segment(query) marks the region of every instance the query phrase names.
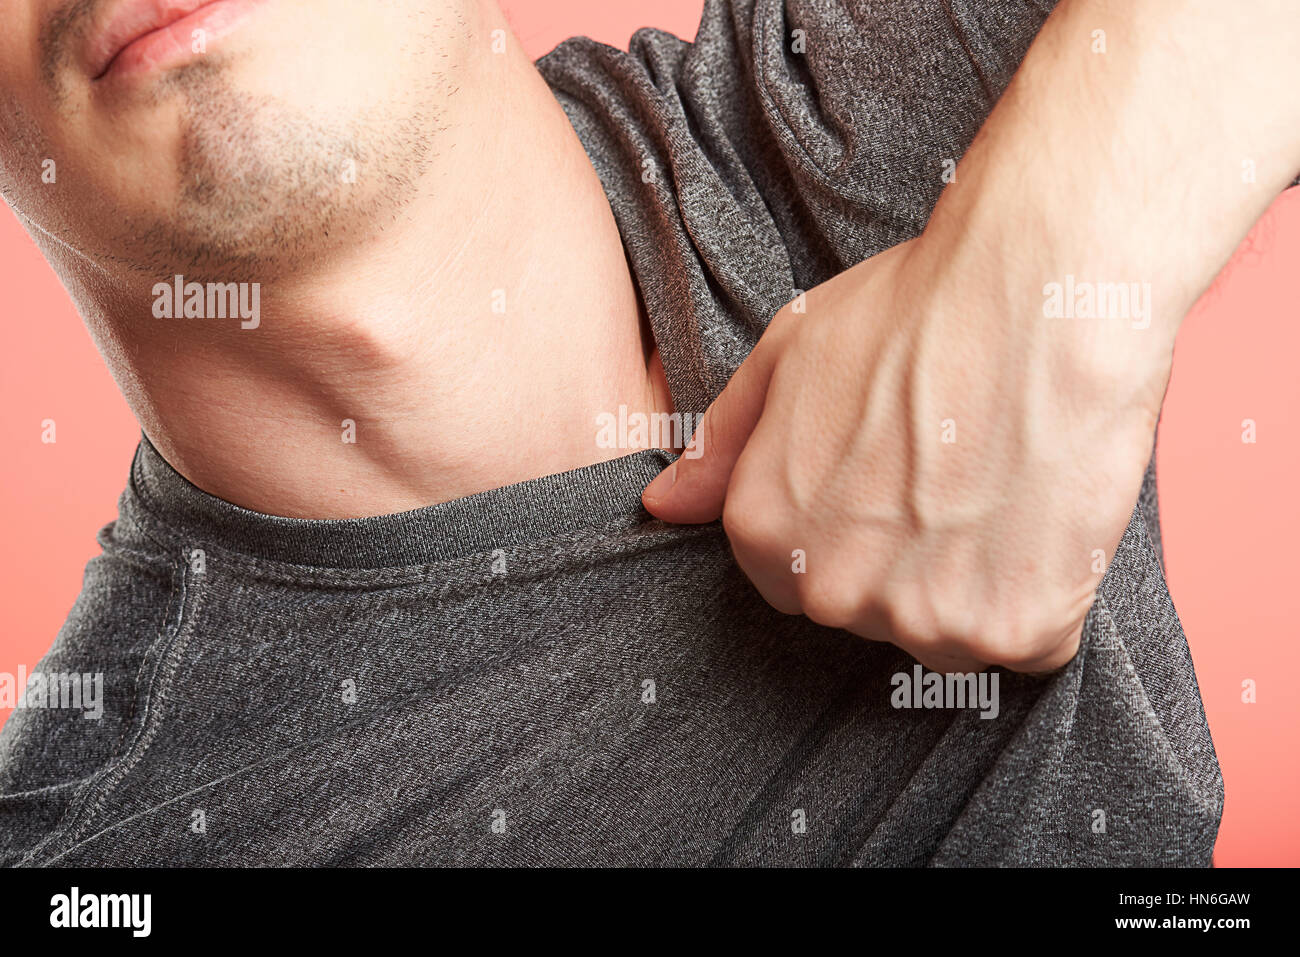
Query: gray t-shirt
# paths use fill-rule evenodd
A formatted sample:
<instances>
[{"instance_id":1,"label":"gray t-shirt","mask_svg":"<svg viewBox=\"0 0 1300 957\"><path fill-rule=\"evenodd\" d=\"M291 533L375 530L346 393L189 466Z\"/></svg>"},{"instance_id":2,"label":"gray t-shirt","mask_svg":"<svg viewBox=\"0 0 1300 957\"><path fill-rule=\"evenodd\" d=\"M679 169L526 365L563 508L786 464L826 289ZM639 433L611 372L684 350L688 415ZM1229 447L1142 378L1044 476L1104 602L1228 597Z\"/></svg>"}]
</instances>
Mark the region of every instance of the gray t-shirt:
<instances>
[{"instance_id":1,"label":"gray t-shirt","mask_svg":"<svg viewBox=\"0 0 1300 957\"><path fill-rule=\"evenodd\" d=\"M914 663L900 651L770 610L734 564L721 526L667 528L640 509L639 492L671 459L652 450L403 514L363 520L309 521L265 517L217 500L185 482L145 440L81 595L40 671L105 675L101 718L66 709L17 709L0 735L0 862L36 864L1209 864L1221 811L1222 784L1184 636L1162 577L1152 473L1089 616L1078 658L1050 678L999 674L998 708L933 708L898 687ZM710 0L695 44L646 29L625 52L576 38L538 62L604 182L657 338L677 409L703 412L756 342L770 316L796 293L921 231L940 191L943 160L961 156L1044 20L1049 4L999 0L933 2Z\"/></svg>"}]
</instances>

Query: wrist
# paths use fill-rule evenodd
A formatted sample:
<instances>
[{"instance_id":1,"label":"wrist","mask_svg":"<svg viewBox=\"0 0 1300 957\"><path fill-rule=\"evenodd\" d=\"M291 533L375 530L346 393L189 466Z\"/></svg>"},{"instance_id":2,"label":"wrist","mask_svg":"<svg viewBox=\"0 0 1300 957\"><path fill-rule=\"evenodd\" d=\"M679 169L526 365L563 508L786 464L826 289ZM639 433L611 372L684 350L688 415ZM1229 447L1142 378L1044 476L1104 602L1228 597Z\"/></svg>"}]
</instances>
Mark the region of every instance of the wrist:
<instances>
[{"instance_id":1,"label":"wrist","mask_svg":"<svg viewBox=\"0 0 1300 957\"><path fill-rule=\"evenodd\" d=\"M1118 250L1089 248L1092 230L1084 228L1082 241L1067 230L1051 229L1042 217L1022 204L1018 207L999 189L968 183L963 195L976 198L974 202L938 210L909 256L909 271L917 283L940 283L948 290L941 300L968 313L961 325L977 327L977 335L1007 352L1007 362L1034 363L1049 384L1071 400L1117 406L1138 406L1157 414L1169 376L1176 330L1190 303L1168 292L1157 279Z\"/></svg>"}]
</instances>

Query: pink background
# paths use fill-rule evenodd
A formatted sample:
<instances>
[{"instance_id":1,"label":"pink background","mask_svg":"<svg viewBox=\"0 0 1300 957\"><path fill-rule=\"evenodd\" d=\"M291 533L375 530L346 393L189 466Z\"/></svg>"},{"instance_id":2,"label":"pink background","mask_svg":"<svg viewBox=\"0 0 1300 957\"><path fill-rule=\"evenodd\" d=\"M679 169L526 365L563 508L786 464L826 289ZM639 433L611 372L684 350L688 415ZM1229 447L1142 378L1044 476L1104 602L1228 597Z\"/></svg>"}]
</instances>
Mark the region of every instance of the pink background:
<instances>
[{"instance_id":1,"label":"pink background","mask_svg":"<svg viewBox=\"0 0 1300 957\"><path fill-rule=\"evenodd\" d=\"M1300 296L1294 270L1300 259L1300 188L1281 196L1248 243L1244 254L1183 327L1161 432L1159 469L1170 586L1190 641L1227 786L1227 805L1216 857L1219 866L1300 864L1300 695L1294 685L1300 662L1295 596L1300 514L1295 495L1300 460ZM79 592L82 566L97 550L93 533L113 517L139 431L53 273L11 215L0 215L0 304L9 345L0 358L0 439L6 454L0 469L0 513L7 544L0 552L0 673L36 666ZM575 32L623 47L636 27L652 24L692 38L698 21L701 0L522 2L504 3L524 46L536 57ZM1257 422L1258 443L1241 443L1241 422L1248 417ZM41 421L57 421L57 444L41 444ZM1241 702L1241 683L1250 678L1258 685L1258 703Z\"/></svg>"}]
</instances>

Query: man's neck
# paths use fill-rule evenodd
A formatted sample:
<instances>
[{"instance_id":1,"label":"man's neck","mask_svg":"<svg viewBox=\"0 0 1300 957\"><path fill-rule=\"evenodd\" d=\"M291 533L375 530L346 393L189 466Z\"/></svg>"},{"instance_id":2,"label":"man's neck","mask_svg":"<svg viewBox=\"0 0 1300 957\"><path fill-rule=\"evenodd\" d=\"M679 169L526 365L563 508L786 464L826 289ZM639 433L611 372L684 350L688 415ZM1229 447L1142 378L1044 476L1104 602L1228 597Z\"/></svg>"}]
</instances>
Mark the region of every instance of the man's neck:
<instances>
[{"instance_id":1,"label":"man's neck","mask_svg":"<svg viewBox=\"0 0 1300 957\"><path fill-rule=\"evenodd\" d=\"M597 445L596 415L624 406L646 412L670 411L668 396L606 196L565 114L526 58L507 54L476 65L482 82L466 82L453 100L435 155L413 198L375 238L259 286L259 325L245 330L237 319L164 319L140 315L138 287L129 298L89 279L73 286L84 316L147 435L167 460L201 489L246 508L277 515L312 518L355 517L403 511L623 454Z\"/></svg>"}]
</instances>

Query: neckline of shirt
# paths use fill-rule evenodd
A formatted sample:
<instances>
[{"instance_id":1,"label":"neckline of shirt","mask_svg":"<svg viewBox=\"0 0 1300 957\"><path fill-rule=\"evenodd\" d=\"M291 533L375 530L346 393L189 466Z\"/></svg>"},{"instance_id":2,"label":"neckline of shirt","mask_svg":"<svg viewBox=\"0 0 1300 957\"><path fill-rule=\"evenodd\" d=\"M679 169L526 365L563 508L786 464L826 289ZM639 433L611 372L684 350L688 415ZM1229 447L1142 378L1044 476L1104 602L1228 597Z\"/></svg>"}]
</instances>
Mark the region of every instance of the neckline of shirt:
<instances>
[{"instance_id":1,"label":"neckline of shirt","mask_svg":"<svg viewBox=\"0 0 1300 957\"><path fill-rule=\"evenodd\" d=\"M641 490L674 459L666 450L647 449L561 473L548 475L405 512L354 519L304 519L275 516L253 511L217 498L187 481L143 435L133 462L128 492L146 511L180 537L211 544L261 560L334 568L388 568L432 563L523 545L578 528L603 525L618 517L649 517L640 503Z\"/></svg>"}]
</instances>

